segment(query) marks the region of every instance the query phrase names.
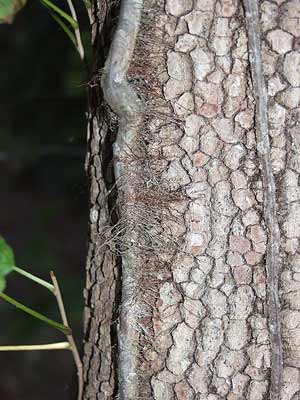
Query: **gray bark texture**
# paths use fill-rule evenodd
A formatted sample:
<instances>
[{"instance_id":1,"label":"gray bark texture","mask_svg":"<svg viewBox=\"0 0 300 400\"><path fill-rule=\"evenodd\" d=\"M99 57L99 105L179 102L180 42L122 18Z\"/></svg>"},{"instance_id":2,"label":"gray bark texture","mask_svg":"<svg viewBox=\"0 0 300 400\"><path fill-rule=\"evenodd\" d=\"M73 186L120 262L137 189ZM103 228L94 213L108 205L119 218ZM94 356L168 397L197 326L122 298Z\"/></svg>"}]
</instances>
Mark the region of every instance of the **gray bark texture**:
<instances>
[{"instance_id":1,"label":"gray bark texture","mask_svg":"<svg viewBox=\"0 0 300 400\"><path fill-rule=\"evenodd\" d=\"M117 3L95 1L93 32L97 77L90 94L87 170L90 181L90 235L85 296L85 400L138 399L171 400L296 400L300 398L300 135L300 0L123 0L119 10Z\"/></svg>"}]
</instances>

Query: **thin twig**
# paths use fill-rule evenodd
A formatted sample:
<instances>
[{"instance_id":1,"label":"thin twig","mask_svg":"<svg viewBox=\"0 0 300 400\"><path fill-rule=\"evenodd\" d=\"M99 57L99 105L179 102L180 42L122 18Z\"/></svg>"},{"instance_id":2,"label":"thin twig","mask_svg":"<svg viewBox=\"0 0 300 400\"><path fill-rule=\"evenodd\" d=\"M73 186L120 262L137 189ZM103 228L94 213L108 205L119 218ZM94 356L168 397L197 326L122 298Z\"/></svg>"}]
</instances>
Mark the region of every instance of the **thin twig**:
<instances>
[{"instance_id":1,"label":"thin twig","mask_svg":"<svg viewBox=\"0 0 300 400\"><path fill-rule=\"evenodd\" d=\"M256 101L256 134L258 143L257 148L262 167L262 175L264 191L264 215L269 234L266 259L267 283L268 317L271 347L271 379L270 398L273 400L280 400L283 364L282 343L280 321L280 305L278 287L278 280L280 264L280 253L279 249L280 243L280 234L277 217L276 206L276 189L270 156L270 146L268 126L268 118L267 93L263 74L262 65L260 31L258 4L257 0L243 0L245 8L248 37L249 56L251 68L252 79Z\"/></svg>"},{"instance_id":2,"label":"thin twig","mask_svg":"<svg viewBox=\"0 0 300 400\"><path fill-rule=\"evenodd\" d=\"M78 400L82 400L83 396L83 368L81 359L74 339L72 334L67 334L66 336L70 345L74 360L75 364L77 368L78 382ZM51 271L50 274L55 290L54 293L56 297L62 320L63 324L67 327L69 327L64 305L60 289L55 275L53 271Z\"/></svg>"},{"instance_id":3,"label":"thin twig","mask_svg":"<svg viewBox=\"0 0 300 400\"><path fill-rule=\"evenodd\" d=\"M70 10L72 17L76 22L77 23L77 27L73 29L75 34L77 45L77 49L80 56L81 60L84 60L85 55L84 52L84 48L82 42L79 25L76 12L72 2L72 0L67 0L68 6Z\"/></svg>"}]
</instances>

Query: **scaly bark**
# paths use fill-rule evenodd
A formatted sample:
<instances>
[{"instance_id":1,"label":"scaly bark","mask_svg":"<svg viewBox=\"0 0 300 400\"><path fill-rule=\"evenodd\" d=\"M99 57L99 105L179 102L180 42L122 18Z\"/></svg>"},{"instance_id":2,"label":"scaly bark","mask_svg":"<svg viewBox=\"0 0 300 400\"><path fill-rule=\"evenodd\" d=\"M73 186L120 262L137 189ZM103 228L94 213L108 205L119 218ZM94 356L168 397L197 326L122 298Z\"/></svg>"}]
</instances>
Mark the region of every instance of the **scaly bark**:
<instances>
[{"instance_id":1,"label":"scaly bark","mask_svg":"<svg viewBox=\"0 0 300 400\"><path fill-rule=\"evenodd\" d=\"M180 198L168 204L166 212L174 216L173 220L162 215L161 222L165 239L169 232L177 245L175 251L165 250L159 254L161 269L159 274L164 277L160 281L152 321L153 330L151 359L146 351L143 356L150 372L151 399L160 400L178 399L182 400L261 399L269 393L270 349L267 320L267 307L264 259L266 252L266 233L263 211L263 186L259 171L260 163L255 154L257 144L254 132L254 114L252 88L249 83L249 68L245 22L241 1L180 1L168 0L162 9L153 1L152 6L159 10L156 25L156 46L160 46L162 69L160 75L161 99L170 107L173 118L160 121L154 111L150 124L151 130L150 140L150 163L157 180L172 193L180 193ZM167 264L168 273L163 273L162 266Z\"/></svg>"},{"instance_id":2,"label":"scaly bark","mask_svg":"<svg viewBox=\"0 0 300 400\"><path fill-rule=\"evenodd\" d=\"M101 147L104 143L107 127L104 121L100 126L96 115L90 119L90 142L88 174L91 180L90 199L91 203L90 216L90 238L87 262L87 279L85 291L85 313L84 360L84 375L85 386L84 399L88 400L103 399L113 399L115 384L115 372L113 359L114 343L112 336L112 323L116 299L115 294L118 271L115 257L108 246L103 245L102 231L111 224L107 202L107 191L102 173L102 165Z\"/></svg>"},{"instance_id":3,"label":"scaly bark","mask_svg":"<svg viewBox=\"0 0 300 400\"><path fill-rule=\"evenodd\" d=\"M116 286L118 282L118 271L117 258L111 251L110 245L105 234L110 228L112 224L111 215L111 207L108 192L113 184L112 180L108 179L110 143L111 139L106 136L111 135L102 94L100 88L94 80L90 83L89 92L86 170L90 187L90 219L89 223L90 235L86 267L87 273L86 287L84 291L85 306L84 325L84 400L114 399L117 387L115 377L116 342L115 323L113 323L118 305L118 299L116 291ZM98 69L104 66L103 60L107 53L110 25L111 1L93 2L92 17L92 38L94 54L94 60L93 73L98 77Z\"/></svg>"}]
</instances>

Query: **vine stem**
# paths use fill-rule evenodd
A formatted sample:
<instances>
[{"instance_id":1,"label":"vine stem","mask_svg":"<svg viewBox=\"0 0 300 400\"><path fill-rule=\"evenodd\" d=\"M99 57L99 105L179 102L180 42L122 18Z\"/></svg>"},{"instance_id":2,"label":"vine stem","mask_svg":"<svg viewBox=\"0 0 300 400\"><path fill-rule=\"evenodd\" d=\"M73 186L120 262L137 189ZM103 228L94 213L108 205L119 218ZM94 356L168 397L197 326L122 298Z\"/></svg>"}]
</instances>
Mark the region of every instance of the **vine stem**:
<instances>
[{"instance_id":1,"label":"vine stem","mask_svg":"<svg viewBox=\"0 0 300 400\"><path fill-rule=\"evenodd\" d=\"M71 348L70 343L68 342L57 342L59 343L54 343L38 345L24 345L4 346L0 346L0 352L5 351L25 351L46 350L70 350Z\"/></svg>"},{"instance_id":2,"label":"vine stem","mask_svg":"<svg viewBox=\"0 0 300 400\"><path fill-rule=\"evenodd\" d=\"M267 227L269 234L266 258L267 282L267 295L268 317L269 328L271 347L271 379L270 398L273 400L280 400L282 377L283 360L281 331L280 322L280 305L278 287L278 280L280 265L280 232L277 218L276 203L276 188L270 156L270 146L268 126L268 117L267 94L262 67L260 28L258 4L258 0L243 0L246 13L246 23L247 27L249 55L252 79L256 101L256 112L255 117L256 121L257 149L262 168L262 172L263 186L265 190L264 195L264 214Z\"/></svg>"},{"instance_id":3,"label":"vine stem","mask_svg":"<svg viewBox=\"0 0 300 400\"><path fill-rule=\"evenodd\" d=\"M70 334L66 334L73 356L75 364L77 369L78 383L78 400L82 400L83 396L83 368L81 359L74 339L72 333L68 333ZM53 271L50 272L51 279L53 283L54 289L54 294L56 298L59 309L64 326L70 329L69 326L64 305L60 289L55 275Z\"/></svg>"},{"instance_id":4,"label":"vine stem","mask_svg":"<svg viewBox=\"0 0 300 400\"><path fill-rule=\"evenodd\" d=\"M140 24L143 5L143 0L122 0L118 24L113 39L105 65L101 82L105 100L118 116L118 133L113 147L114 169L119 201L119 210L121 217L130 220L132 219L131 207L134 206L134 200L130 200L139 189L136 177L140 166L137 162L128 162L128 149L134 148L142 121L144 105L127 79L127 74L133 55ZM137 277L139 266L134 246L138 242L137 231L126 231L124 235L130 244L121 256L122 270L122 290L120 314L120 322L118 332L118 343L119 349L118 370L120 394L120 400L134 400L138 398L139 388L138 362L139 358L137 346L139 331L139 316L141 312L141 306L136 296L138 284Z\"/></svg>"}]
</instances>

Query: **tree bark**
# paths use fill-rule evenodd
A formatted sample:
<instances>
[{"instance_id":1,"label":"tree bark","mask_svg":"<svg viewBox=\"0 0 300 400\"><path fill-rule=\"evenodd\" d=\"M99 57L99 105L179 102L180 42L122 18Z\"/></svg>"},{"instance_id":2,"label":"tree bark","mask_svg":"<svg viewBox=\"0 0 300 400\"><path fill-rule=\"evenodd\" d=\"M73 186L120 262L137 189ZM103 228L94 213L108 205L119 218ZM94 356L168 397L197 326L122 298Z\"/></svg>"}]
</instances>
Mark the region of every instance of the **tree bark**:
<instances>
[{"instance_id":1,"label":"tree bark","mask_svg":"<svg viewBox=\"0 0 300 400\"><path fill-rule=\"evenodd\" d=\"M108 51L114 6L112 0L93 2L91 16L92 38L94 57L93 74L88 91L88 114L86 171L90 186L90 219L89 223L90 231L86 269L87 273L86 287L84 293L85 304L84 327L84 399L113 399L117 391L116 368L116 315L118 307L118 284L119 278L117 258L111 246L111 229L114 218L114 195L113 191L114 183L111 161L111 145L114 135L113 121L106 108L99 82L99 72L104 66L104 61Z\"/></svg>"},{"instance_id":2,"label":"tree bark","mask_svg":"<svg viewBox=\"0 0 300 400\"><path fill-rule=\"evenodd\" d=\"M261 400L265 399L296 400L300 394L300 295L299 276L300 197L299 178L300 58L298 38L300 34L300 1L216 0L128 0L122 2L113 42L111 19L117 9L107 4L102 21L98 14L101 2L95 3L94 43L104 43L104 48L95 47L99 77L93 90L89 121L88 173L91 181L91 231L87 269L85 345L85 399L222 400Z\"/></svg>"}]
</instances>

